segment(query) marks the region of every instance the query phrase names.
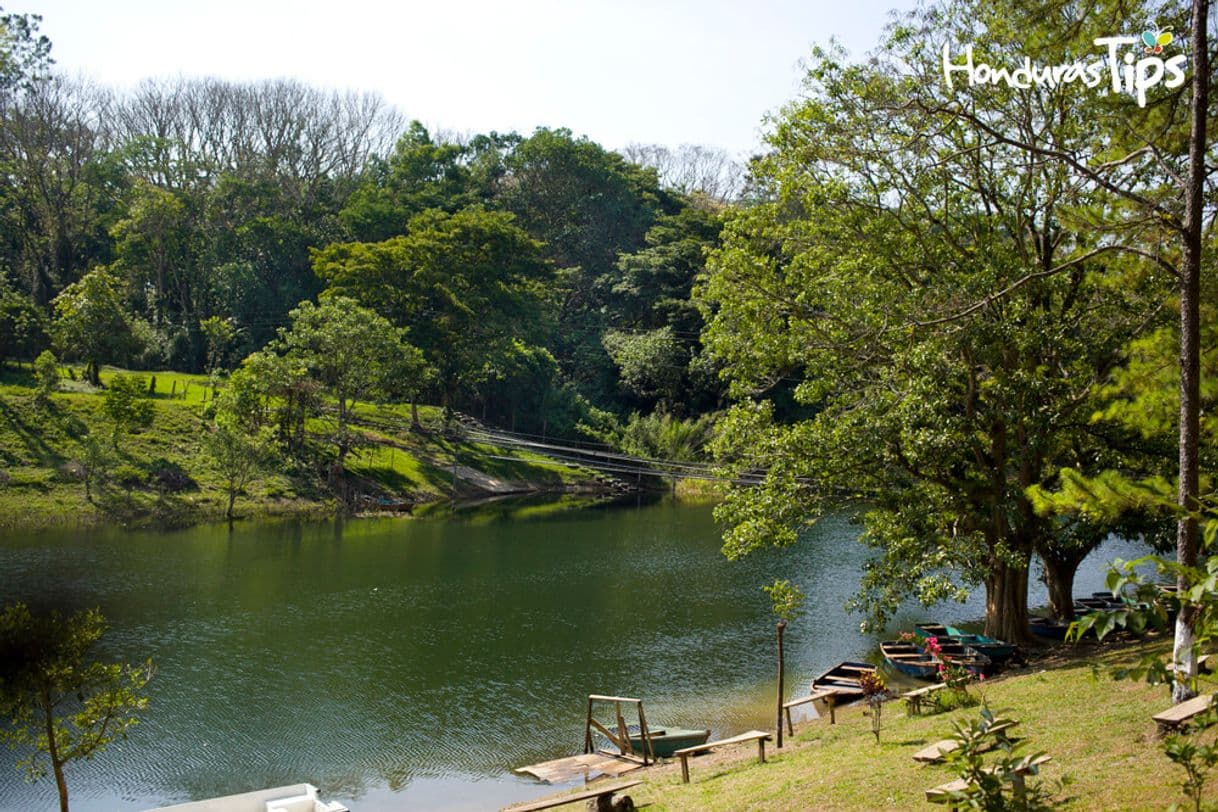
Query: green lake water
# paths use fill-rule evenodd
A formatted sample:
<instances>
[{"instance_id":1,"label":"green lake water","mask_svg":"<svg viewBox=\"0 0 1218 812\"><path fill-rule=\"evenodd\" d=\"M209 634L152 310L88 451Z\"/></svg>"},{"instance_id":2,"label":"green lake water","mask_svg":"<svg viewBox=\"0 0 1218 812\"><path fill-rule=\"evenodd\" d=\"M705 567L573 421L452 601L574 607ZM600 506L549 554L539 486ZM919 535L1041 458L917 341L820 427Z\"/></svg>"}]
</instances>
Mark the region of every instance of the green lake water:
<instances>
[{"instance_id":1,"label":"green lake water","mask_svg":"<svg viewBox=\"0 0 1218 812\"><path fill-rule=\"evenodd\" d=\"M73 810L133 810L308 780L358 812L398 809L482 810L553 792L554 788L512 775L513 767L580 752L587 693L642 696L651 723L712 728L715 737L773 724L774 623L760 585L789 576L808 592L807 614L787 631L790 691L805 690L809 677L839 660L873 657L877 638L858 633L859 618L843 611L866 555L845 515L826 518L793 549L731 564L724 559L709 507L660 505L594 508L553 515L495 511L443 519L252 523L168 532L47 532L7 538L0 549L0 598L65 609L98 605L111 623L105 654L130 659L153 658L157 669L144 722L92 762L68 767ZM26 784L14 768L0 765L0 810L53 809L54 781ZM1102 560L1138 554L1132 545L1110 541L1080 571L1078 593L1102 588ZM934 616L950 621L980 618L984 606L978 596L968 604L945 607ZM931 616L913 609L904 620Z\"/></svg>"}]
</instances>

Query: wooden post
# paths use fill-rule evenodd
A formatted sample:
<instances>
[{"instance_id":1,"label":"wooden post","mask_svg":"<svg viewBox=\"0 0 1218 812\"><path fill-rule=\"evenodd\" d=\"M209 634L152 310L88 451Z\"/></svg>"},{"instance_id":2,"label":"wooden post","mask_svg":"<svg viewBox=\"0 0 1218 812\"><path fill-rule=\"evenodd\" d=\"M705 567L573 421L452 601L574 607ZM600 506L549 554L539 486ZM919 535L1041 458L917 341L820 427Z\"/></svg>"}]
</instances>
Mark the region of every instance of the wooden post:
<instances>
[{"instance_id":1,"label":"wooden post","mask_svg":"<svg viewBox=\"0 0 1218 812\"><path fill-rule=\"evenodd\" d=\"M643 741L643 757L644 767L649 764L649 756L651 762L655 762L655 754L650 732L646 722L642 701L640 700L637 705L641 736Z\"/></svg>"},{"instance_id":2,"label":"wooden post","mask_svg":"<svg viewBox=\"0 0 1218 812\"><path fill-rule=\"evenodd\" d=\"M587 712L585 732L584 754L593 753L593 740L591 731L593 706L593 699L589 695L587 707Z\"/></svg>"},{"instance_id":3,"label":"wooden post","mask_svg":"<svg viewBox=\"0 0 1218 812\"><path fill-rule=\"evenodd\" d=\"M633 755L633 747L629 738L627 725L625 723L620 701L615 703L617 724L619 735L622 741L622 747L623 753Z\"/></svg>"},{"instance_id":4,"label":"wooden post","mask_svg":"<svg viewBox=\"0 0 1218 812\"><path fill-rule=\"evenodd\" d=\"M784 664L783 635L786 625L786 621L780 619L777 624L777 647L778 665L776 747L780 750L783 746L783 717L784 691Z\"/></svg>"}]
</instances>

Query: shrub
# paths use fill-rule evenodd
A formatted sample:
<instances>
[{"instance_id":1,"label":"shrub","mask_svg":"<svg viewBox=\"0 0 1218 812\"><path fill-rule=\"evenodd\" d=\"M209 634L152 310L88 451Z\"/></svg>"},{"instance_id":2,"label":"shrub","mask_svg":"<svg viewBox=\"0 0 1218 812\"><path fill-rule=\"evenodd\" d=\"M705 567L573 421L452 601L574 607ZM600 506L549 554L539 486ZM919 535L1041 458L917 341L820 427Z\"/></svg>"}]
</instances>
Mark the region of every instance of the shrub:
<instances>
[{"instance_id":1,"label":"shrub","mask_svg":"<svg viewBox=\"0 0 1218 812\"><path fill-rule=\"evenodd\" d=\"M51 394L59 389L58 358L49 350L44 350L35 361L35 375L37 383L35 398L40 407L44 407L49 403Z\"/></svg>"}]
</instances>

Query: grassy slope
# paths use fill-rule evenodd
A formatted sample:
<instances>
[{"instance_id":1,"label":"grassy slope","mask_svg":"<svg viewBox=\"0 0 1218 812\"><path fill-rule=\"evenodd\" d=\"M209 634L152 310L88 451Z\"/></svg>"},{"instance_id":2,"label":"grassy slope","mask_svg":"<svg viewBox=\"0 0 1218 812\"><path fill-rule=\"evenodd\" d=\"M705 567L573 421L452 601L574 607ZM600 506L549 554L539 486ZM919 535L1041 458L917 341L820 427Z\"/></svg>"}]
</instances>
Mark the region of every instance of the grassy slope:
<instances>
[{"instance_id":1,"label":"grassy slope","mask_svg":"<svg viewBox=\"0 0 1218 812\"><path fill-rule=\"evenodd\" d=\"M148 476L163 460L179 466L195 485L173 495L161 495L147 485L128 492L112 483L94 494L94 505L86 500L83 485L64 470L81 454L81 438L90 431L108 443L111 432L101 411L101 396L79 381L66 380L45 413L35 408L31 377L27 369L0 369L0 527L70 526L109 522L181 524L221 518L225 507L224 483L202 452L200 437L205 425L200 415L207 395L206 377L172 372L141 373L145 378L156 374L154 426L122 439L113 466L128 466ZM507 451L480 444L452 443L437 435L422 435L408 431L408 406L360 406L357 413L379 420L378 429L359 427L371 444L351 454L348 469L392 493L424 502L452 495L452 460L501 480L535 489L555 490L589 481L591 474L557 465L537 455ZM335 507L315 471L284 469L255 480L237 500L238 515L325 512ZM438 422L437 410L421 406L424 422ZM477 489L458 480L457 495L471 495ZM323 433L328 426L317 420L309 427ZM119 371L106 369L102 381Z\"/></svg>"},{"instance_id":2,"label":"grassy slope","mask_svg":"<svg viewBox=\"0 0 1218 812\"><path fill-rule=\"evenodd\" d=\"M935 808L924 800L924 790L956 778L944 765L922 766L911 759L912 754L928 744L949 736L954 719L975 718L976 708L907 718L899 701L885 705L881 743L877 745L860 707L841 709L836 727L820 719L796 727L796 749L785 749L764 765L752 758L723 765L691 763L691 784L681 785L679 771L666 770L629 792L638 804L647 803L650 810L740 810ZM1160 809L1185 800L1179 788L1185 772L1164 757L1150 716L1170 705L1165 689L1135 682L1111 680L1106 669L1095 673L1087 663L1073 663L987 683L983 693L991 707L1021 720L1016 734L1026 741L1025 752L1046 752L1054 758L1041 774L1048 781L1067 776L1072 780L1057 797L1064 807L1083 809ZM1162 641L1099 655L1104 665L1132 661L1134 653L1150 648L1167 649ZM1217 774L1207 796L1218 799ZM1213 733L1197 734L1209 743Z\"/></svg>"}]
</instances>

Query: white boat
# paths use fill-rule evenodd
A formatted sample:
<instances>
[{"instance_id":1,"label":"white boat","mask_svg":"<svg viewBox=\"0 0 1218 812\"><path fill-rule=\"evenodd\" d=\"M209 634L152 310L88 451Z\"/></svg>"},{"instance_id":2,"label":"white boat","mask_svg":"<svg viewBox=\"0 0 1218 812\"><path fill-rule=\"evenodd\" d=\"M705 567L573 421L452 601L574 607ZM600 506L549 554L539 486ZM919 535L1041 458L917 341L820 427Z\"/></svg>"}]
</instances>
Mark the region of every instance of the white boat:
<instances>
[{"instance_id":1,"label":"white boat","mask_svg":"<svg viewBox=\"0 0 1218 812\"><path fill-rule=\"evenodd\" d=\"M262 790L158 808L147 812L349 812L348 808L337 802L323 802L317 797L318 789L311 784L303 783L295 785Z\"/></svg>"}]
</instances>

